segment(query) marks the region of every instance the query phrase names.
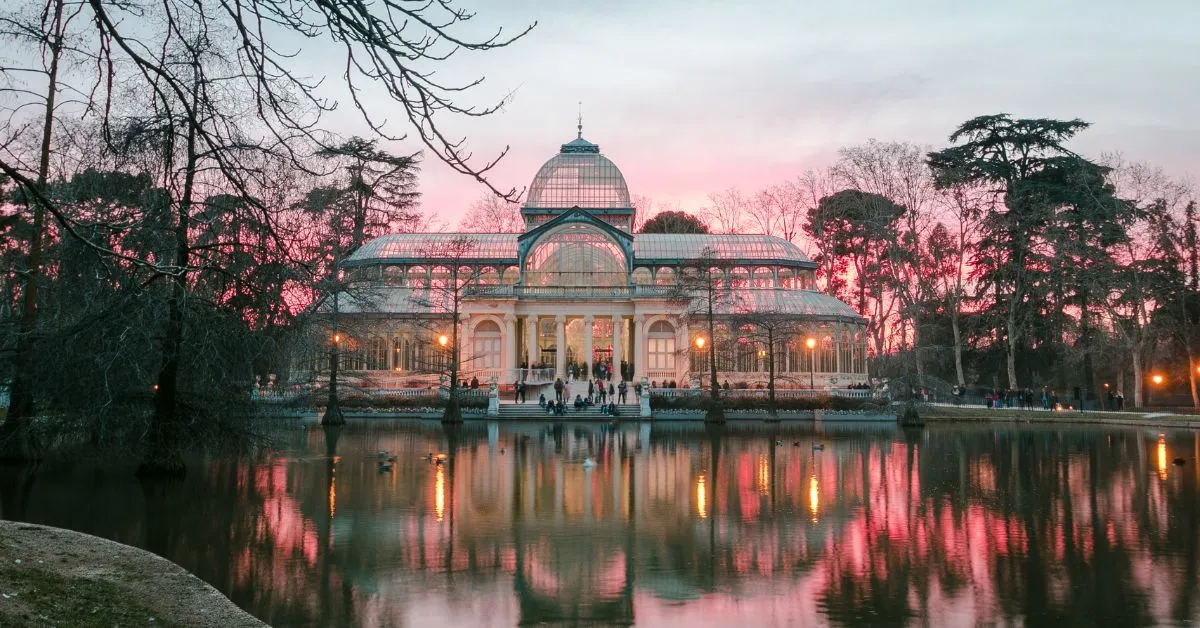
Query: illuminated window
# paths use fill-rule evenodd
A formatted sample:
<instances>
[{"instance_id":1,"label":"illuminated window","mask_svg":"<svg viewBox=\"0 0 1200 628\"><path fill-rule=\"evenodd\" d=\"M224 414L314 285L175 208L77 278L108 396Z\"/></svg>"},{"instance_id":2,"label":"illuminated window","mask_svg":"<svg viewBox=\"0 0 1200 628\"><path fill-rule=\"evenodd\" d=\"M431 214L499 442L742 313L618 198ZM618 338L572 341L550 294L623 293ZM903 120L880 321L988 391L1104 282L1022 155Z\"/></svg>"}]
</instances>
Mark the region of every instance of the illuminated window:
<instances>
[{"instance_id":1,"label":"illuminated window","mask_svg":"<svg viewBox=\"0 0 1200 628\"><path fill-rule=\"evenodd\" d=\"M627 285L625 256L620 246L606 234L593 226L584 224L568 224L556 228L539 238L525 260L525 286L620 286Z\"/></svg>"},{"instance_id":2,"label":"illuminated window","mask_svg":"<svg viewBox=\"0 0 1200 628\"><path fill-rule=\"evenodd\" d=\"M648 329L648 369L663 370L674 370L676 345L675 328L667 321L657 321Z\"/></svg>"}]
</instances>

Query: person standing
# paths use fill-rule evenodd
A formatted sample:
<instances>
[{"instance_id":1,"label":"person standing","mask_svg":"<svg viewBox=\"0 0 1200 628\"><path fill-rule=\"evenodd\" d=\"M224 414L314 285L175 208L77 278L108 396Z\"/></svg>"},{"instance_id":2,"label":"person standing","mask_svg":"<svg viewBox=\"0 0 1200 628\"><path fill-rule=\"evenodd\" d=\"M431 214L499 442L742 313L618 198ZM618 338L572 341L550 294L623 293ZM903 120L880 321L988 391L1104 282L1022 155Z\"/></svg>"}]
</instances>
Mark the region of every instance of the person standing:
<instances>
[{"instance_id":1,"label":"person standing","mask_svg":"<svg viewBox=\"0 0 1200 628\"><path fill-rule=\"evenodd\" d=\"M514 383L514 403L519 403L521 394L521 383L519 380Z\"/></svg>"},{"instance_id":2,"label":"person standing","mask_svg":"<svg viewBox=\"0 0 1200 628\"><path fill-rule=\"evenodd\" d=\"M614 386L610 381L608 385L608 396L611 401L615 401L616 397L616 391Z\"/></svg>"},{"instance_id":3,"label":"person standing","mask_svg":"<svg viewBox=\"0 0 1200 628\"><path fill-rule=\"evenodd\" d=\"M556 397L555 400L557 402L562 402L563 390L564 385L562 378L556 378L554 385L554 389Z\"/></svg>"},{"instance_id":4,"label":"person standing","mask_svg":"<svg viewBox=\"0 0 1200 628\"><path fill-rule=\"evenodd\" d=\"M622 404L626 403L627 397L627 384L623 379L618 386L618 401Z\"/></svg>"},{"instance_id":5,"label":"person standing","mask_svg":"<svg viewBox=\"0 0 1200 628\"><path fill-rule=\"evenodd\" d=\"M589 379L588 386L588 391L587 396L589 401L594 401L595 388L594 381Z\"/></svg>"}]
</instances>

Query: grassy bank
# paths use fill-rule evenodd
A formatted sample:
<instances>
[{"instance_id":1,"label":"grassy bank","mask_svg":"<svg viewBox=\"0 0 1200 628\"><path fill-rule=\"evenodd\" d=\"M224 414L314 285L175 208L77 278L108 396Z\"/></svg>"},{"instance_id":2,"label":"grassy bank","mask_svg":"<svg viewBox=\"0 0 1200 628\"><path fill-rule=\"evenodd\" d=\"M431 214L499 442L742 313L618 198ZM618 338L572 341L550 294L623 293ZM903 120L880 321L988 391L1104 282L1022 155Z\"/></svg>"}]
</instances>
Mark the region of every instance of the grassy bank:
<instances>
[{"instance_id":1,"label":"grassy bank","mask_svg":"<svg viewBox=\"0 0 1200 628\"><path fill-rule=\"evenodd\" d=\"M1192 429L1200 429L1200 417L1193 415L1184 415L1153 411L1117 412L1091 411L1087 412L1004 409L930 405L919 407L920 416L926 422L1000 422L1023 423L1076 423L1110 425L1124 425Z\"/></svg>"},{"instance_id":2,"label":"grassy bank","mask_svg":"<svg viewBox=\"0 0 1200 628\"><path fill-rule=\"evenodd\" d=\"M172 562L145 551L89 535L57 528L0 520L0 609L0 625L16 627L49 626L94 627L133 626L207 627L212 626L245 627L265 625L235 605L215 589Z\"/></svg>"}]
</instances>

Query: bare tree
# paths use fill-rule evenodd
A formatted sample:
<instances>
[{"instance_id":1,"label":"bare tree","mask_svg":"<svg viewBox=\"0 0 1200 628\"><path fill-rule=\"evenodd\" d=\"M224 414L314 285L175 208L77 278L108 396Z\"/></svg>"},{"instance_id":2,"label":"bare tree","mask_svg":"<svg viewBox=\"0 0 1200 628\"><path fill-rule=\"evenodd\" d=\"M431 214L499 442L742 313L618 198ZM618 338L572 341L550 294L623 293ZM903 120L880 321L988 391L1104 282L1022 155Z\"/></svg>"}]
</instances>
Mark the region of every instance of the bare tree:
<instances>
[{"instance_id":1,"label":"bare tree","mask_svg":"<svg viewBox=\"0 0 1200 628\"><path fill-rule=\"evenodd\" d=\"M448 276L434 276L427 288L415 290L409 298L415 307L430 312L429 318L421 320L428 329L441 333L445 338L445 343L439 336L439 343L449 356L444 372L448 377L448 397L441 421L448 423L457 423L462 421L460 402L460 388L458 379L463 355L461 344L462 303L473 278L469 267L465 265L475 254L478 244L476 239L468 235L453 235L433 238L420 254L423 258L439 260L438 265L448 269Z\"/></svg>"},{"instance_id":2,"label":"bare tree","mask_svg":"<svg viewBox=\"0 0 1200 628\"><path fill-rule=\"evenodd\" d=\"M38 445L26 439L28 422L35 412L31 369L34 359L34 339L38 326L39 284L43 270L43 242L45 235L45 206L36 196L26 194L25 210L31 215L29 236L23 268L18 273L21 278L21 304L10 392L10 405L6 420L0 427L0 458L23 459L37 458ZM31 72L44 78L46 87L43 93L27 91L36 103L40 100L42 120L34 179L17 179L18 185L32 185L39 193L44 191L49 174L58 95L62 88L60 84L60 68L63 60L68 29L78 10L69 8L64 0L50 0L44 4L39 23L19 19L15 16L4 16L0 21L0 36L15 42L35 45L40 51L40 65L27 68L4 67L2 72ZM15 174L11 166L2 170L11 177Z\"/></svg>"},{"instance_id":3,"label":"bare tree","mask_svg":"<svg viewBox=\"0 0 1200 628\"><path fill-rule=\"evenodd\" d=\"M520 233L524 231L525 225L521 215L519 202L488 193L476 200L470 207L467 213L459 223L459 230L466 232L481 233Z\"/></svg>"},{"instance_id":4,"label":"bare tree","mask_svg":"<svg viewBox=\"0 0 1200 628\"><path fill-rule=\"evenodd\" d=\"M701 216L709 226L712 232L722 234L735 234L744 232L745 223L748 217L750 204L740 190L731 187L722 192L713 193L709 194L709 205L701 210Z\"/></svg>"},{"instance_id":5,"label":"bare tree","mask_svg":"<svg viewBox=\"0 0 1200 628\"><path fill-rule=\"evenodd\" d=\"M900 306L896 336L903 347L911 333L917 375L923 375L921 304L926 300L929 283L918 279L926 275L923 265L926 258L921 249L933 224L932 215L936 193L932 175L924 157L927 148L904 142L882 142L872 139L865 144L844 148L839 151L839 160L829 169L832 176L841 186L879 195L904 208L897 227L897 240L884 251L888 257L888 263L880 265L889 276L887 291L890 295L876 295L876 299L897 298ZM876 317L884 313L882 306L877 304Z\"/></svg>"},{"instance_id":6,"label":"bare tree","mask_svg":"<svg viewBox=\"0 0 1200 628\"><path fill-rule=\"evenodd\" d=\"M717 251L707 247L698 254L698 260L683 268L672 299L678 301L684 311L684 317L693 325L702 327L707 333L710 396L705 421L719 423L725 421L725 413L718 376L716 356L719 342L726 342L727 338L718 334L718 321L736 310L741 297L729 285L727 277L730 264L722 260Z\"/></svg>"},{"instance_id":7,"label":"bare tree","mask_svg":"<svg viewBox=\"0 0 1200 628\"><path fill-rule=\"evenodd\" d=\"M776 387L778 365L787 350L787 344L796 334L801 327L795 314L783 312L764 299L757 299L748 302L733 315L731 323L737 330L737 334L765 352L764 358L768 367L768 412L771 417L777 416Z\"/></svg>"}]
</instances>

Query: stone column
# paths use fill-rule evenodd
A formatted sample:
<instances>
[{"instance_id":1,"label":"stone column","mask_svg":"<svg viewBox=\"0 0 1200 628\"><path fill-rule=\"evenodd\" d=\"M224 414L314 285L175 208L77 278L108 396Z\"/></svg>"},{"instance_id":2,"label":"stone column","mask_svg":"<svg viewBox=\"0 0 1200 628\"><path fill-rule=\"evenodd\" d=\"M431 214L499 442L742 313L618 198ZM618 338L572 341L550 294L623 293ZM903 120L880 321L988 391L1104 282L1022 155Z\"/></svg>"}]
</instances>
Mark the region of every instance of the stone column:
<instances>
[{"instance_id":1,"label":"stone column","mask_svg":"<svg viewBox=\"0 0 1200 628\"><path fill-rule=\"evenodd\" d=\"M612 316L613 324L613 362L614 382L620 381L620 364L623 357L622 345L623 339L622 331L623 317L619 314Z\"/></svg>"},{"instance_id":2,"label":"stone column","mask_svg":"<svg viewBox=\"0 0 1200 628\"><path fill-rule=\"evenodd\" d=\"M684 381L689 381L697 375L690 372L691 364L690 360L693 347L691 342L689 326L685 322L677 326L676 343L676 363L675 372L677 381L681 386Z\"/></svg>"},{"instance_id":3,"label":"stone column","mask_svg":"<svg viewBox=\"0 0 1200 628\"><path fill-rule=\"evenodd\" d=\"M589 369L589 375L594 372L593 353L593 317L590 313L584 316L584 360L587 364Z\"/></svg>"},{"instance_id":4,"label":"stone column","mask_svg":"<svg viewBox=\"0 0 1200 628\"><path fill-rule=\"evenodd\" d=\"M647 368L648 356L646 350L647 331L645 328L646 315L639 314L634 316L632 332L634 336L634 347L632 360L634 364L634 381L640 381L647 372Z\"/></svg>"},{"instance_id":5,"label":"stone column","mask_svg":"<svg viewBox=\"0 0 1200 628\"><path fill-rule=\"evenodd\" d=\"M566 378L566 362L565 339L565 328L566 316L560 314L555 317L556 347L556 366L556 377Z\"/></svg>"},{"instance_id":6,"label":"stone column","mask_svg":"<svg viewBox=\"0 0 1200 628\"><path fill-rule=\"evenodd\" d=\"M505 347L506 355L503 363L505 369L504 378L514 377L517 363L517 349L518 345L516 335L515 316L511 314L506 314L504 318L505 325L504 329L505 339Z\"/></svg>"},{"instance_id":7,"label":"stone column","mask_svg":"<svg viewBox=\"0 0 1200 628\"><path fill-rule=\"evenodd\" d=\"M537 333L538 319L536 315L528 315L526 319L527 350L528 356L527 366L531 365L540 359L537 340Z\"/></svg>"}]
</instances>

